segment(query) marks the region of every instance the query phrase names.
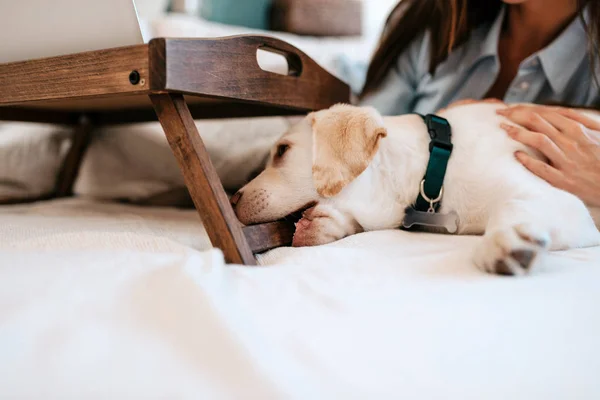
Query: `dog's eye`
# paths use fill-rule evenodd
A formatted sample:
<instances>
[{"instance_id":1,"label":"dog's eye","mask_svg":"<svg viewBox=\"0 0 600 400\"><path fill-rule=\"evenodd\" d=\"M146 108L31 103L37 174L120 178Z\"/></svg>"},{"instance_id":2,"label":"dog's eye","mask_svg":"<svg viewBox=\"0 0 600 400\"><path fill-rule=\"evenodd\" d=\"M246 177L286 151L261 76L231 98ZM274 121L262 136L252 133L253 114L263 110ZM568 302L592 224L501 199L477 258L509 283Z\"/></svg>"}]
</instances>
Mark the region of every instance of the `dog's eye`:
<instances>
[{"instance_id":1,"label":"dog's eye","mask_svg":"<svg viewBox=\"0 0 600 400\"><path fill-rule=\"evenodd\" d=\"M277 158L281 158L289 148L290 146L287 144L282 144L277 147L276 156Z\"/></svg>"}]
</instances>

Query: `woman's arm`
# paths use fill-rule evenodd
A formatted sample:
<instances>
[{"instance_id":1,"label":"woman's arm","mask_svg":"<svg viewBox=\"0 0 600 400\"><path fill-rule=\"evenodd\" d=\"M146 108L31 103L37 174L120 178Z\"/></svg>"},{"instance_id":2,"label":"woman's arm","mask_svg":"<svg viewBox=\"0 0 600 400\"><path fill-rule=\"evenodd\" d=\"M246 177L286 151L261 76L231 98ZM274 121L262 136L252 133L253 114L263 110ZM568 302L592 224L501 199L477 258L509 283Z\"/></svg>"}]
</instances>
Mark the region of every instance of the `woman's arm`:
<instances>
[{"instance_id":1,"label":"woman's arm","mask_svg":"<svg viewBox=\"0 0 600 400\"><path fill-rule=\"evenodd\" d=\"M512 138L539 151L550 161L546 163L538 160L522 152L516 154L517 159L533 173L557 187L567 191L577 196L589 206L600 207L600 117L596 119L590 117L577 110L570 108L547 106L515 106L496 111L501 115L505 116L519 126L516 127L507 125L502 126Z\"/></svg>"}]
</instances>

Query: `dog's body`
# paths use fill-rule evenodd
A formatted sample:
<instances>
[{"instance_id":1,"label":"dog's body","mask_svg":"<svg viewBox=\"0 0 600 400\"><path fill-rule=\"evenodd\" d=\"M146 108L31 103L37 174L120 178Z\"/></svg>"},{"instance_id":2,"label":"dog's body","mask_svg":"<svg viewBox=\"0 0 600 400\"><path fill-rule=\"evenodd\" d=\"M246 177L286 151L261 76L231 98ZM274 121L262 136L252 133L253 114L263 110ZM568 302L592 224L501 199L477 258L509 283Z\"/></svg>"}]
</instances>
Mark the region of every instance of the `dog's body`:
<instances>
[{"instance_id":1,"label":"dog's body","mask_svg":"<svg viewBox=\"0 0 600 400\"><path fill-rule=\"evenodd\" d=\"M417 114L383 118L372 109L340 105L330 109L311 114L282 138L274 148L272 158L264 172L242 189L235 200L236 212L242 223L256 223L279 219L314 202L298 223L293 245L297 246L320 245L363 231L394 229L401 225L407 208L417 199L429 158L429 136L423 120ZM480 103L455 107L440 113L451 124L453 149L446 172L440 213L456 212L458 216L458 234L485 235L474 256L475 265L487 271L505 274L517 274L530 270L541 251L600 245L600 235L585 205L575 196L555 188L526 170L514 157L515 151L521 150L540 158L532 150L509 138L499 123L508 121L494 112L500 105Z\"/></svg>"}]
</instances>

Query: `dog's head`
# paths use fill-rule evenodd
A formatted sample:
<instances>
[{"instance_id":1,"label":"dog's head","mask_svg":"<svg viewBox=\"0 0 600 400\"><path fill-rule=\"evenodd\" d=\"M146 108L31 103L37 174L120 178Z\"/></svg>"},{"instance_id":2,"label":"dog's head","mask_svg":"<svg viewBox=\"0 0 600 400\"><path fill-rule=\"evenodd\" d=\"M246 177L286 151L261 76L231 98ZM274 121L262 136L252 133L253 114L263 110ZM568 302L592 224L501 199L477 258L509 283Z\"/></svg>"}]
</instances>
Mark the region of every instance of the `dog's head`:
<instances>
[{"instance_id":1,"label":"dog's head","mask_svg":"<svg viewBox=\"0 0 600 400\"><path fill-rule=\"evenodd\" d=\"M337 105L327 109L309 114L300 122L294 126L272 147L269 160L264 171L232 197L232 204L240 221L245 224L251 224L278 220L318 202L320 199L334 197L366 169L379 148L380 139L387 135L382 118L373 108L344 105Z\"/></svg>"}]
</instances>

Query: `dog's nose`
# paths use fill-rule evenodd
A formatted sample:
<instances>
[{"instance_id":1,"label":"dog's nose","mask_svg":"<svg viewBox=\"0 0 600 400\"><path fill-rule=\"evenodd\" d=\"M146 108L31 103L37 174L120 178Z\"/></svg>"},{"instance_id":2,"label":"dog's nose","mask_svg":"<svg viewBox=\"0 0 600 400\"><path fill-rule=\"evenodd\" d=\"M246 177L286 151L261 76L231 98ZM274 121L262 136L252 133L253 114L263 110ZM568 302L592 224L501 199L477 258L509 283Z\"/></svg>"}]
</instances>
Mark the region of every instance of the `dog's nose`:
<instances>
[{"instance_id":1,"label":"dog's nose","mask_svg":"<svg viewBox=\"0 0 600 400\"><path fill-rule=\"evenodd\" d=\"M230 199L230 204L231 204L233 208L235 208L241 198L243 193L241 191L237 191Z\"/></svg>"}]
</instances>

